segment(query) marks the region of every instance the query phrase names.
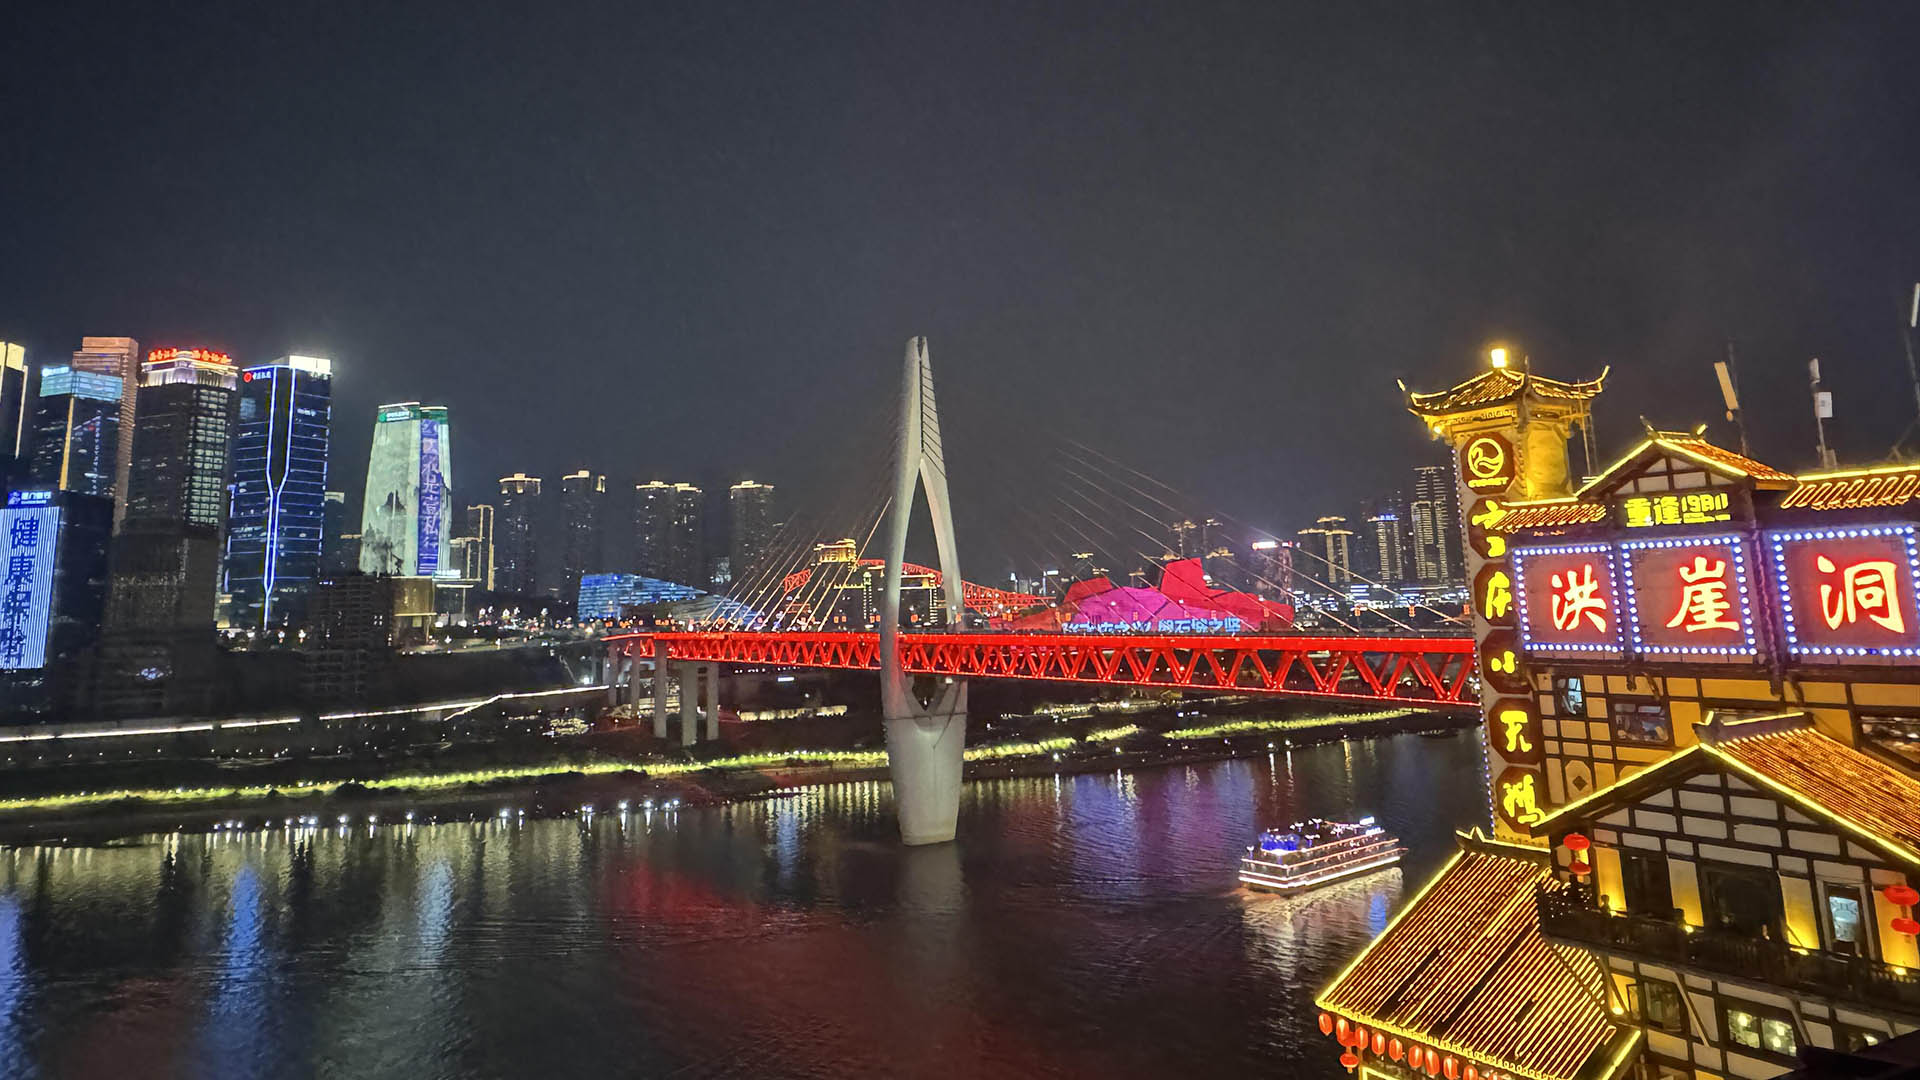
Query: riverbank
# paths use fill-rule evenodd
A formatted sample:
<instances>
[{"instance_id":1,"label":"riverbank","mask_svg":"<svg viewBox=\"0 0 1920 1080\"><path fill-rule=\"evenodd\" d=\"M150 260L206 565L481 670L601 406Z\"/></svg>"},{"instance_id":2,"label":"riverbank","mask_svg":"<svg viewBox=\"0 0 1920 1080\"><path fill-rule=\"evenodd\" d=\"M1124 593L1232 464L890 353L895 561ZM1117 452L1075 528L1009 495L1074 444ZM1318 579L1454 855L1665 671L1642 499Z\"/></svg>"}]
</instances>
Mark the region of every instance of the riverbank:
<instances>
[{"instance_id":1,"label":"riverbank","mask_svg":"<svg viewBox=\"0 0 1920 1080\"><path fill-rule=\"evenodd\" d=\"M887 779L885 752L874 749L789 748L715 756L706 760L654 755L606 756L597 760L544 760L496 767L268 784L52 792L0 800L0 844L97 843L150 833L248 828L337 827L381 822L471 820L501 816L554 816L620 807L662 809L776 796L784 790L822 784ZM983 725L982 734L995 737L968 747L964 774L967 780L1139 769L1265 754L1341 739L1459 730L1472 725L1472 717L1398 711L1225 719L1209 714L1204 724L1192 707L1140 714L1117 726L1108 717L1018 717Z\"/></svg>"}]
</instances>

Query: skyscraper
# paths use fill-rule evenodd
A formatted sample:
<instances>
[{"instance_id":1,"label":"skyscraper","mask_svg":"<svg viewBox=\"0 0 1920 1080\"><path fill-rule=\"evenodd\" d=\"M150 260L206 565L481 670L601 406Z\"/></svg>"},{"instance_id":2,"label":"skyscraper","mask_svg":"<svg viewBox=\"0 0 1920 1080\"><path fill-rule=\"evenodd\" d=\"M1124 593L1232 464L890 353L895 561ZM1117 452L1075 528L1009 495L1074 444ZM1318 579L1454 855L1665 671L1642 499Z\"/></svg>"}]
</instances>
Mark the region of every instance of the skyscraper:
<instances>
[{"instance_id":1,"label":"skyscraper","mask_svg":"<svg viewBox=\"0 0 1920 1080\"><path fill-rule=\"evenodd\" d=\"M117 531L125 517L128 509L126 496L130 489L129 481L133 458L133 431L136 420L138 389L142 384L141 356L138 341L129 337L83 337L81 348L72 355L71 369L75 371L116 377L122 380L119 422L119 437L112 489L116 497L114 524Z\"/></svg>"},{"instance_id":2,"label":"skyscraper","mask_svg":"<svg viewBox=\"0 0 1920 1080\"><path fill-rule=\"evenodd\" d=\"M1404 581L1406 565L1404 536L1398 514L1391 511L1383 511L1368 518L1371 534L1375 568L1380 582L1390 584Z\"/></svg>"},{"instance_id":3,"label":"skyscraper","mask_svg":"<svg viewBox=\"0 0 1920 1080\"><path fill-rule=\"evenodd\" d=\"M83 493L31 487L8 494L0 511L0 538L5 538L8 555L4 592L0 592L0 711L30 716L48 711L65 689L66 662L95 640L99 633L107 578L107 553L112 524L112 500Z\"/></svg>"},{"instance_id":4,"label":"skyscraper","mask_svg":"<svg viewBox=\"0 0 1920 1080\"><path fill-rule=\"evenodd\" d=\"M671 570L670 535L674 512L674 486L659 480L636 485L634 496L633 551L632 568L641 576L662 580L669 579Z\"/></svg>"},{"instance_id":5,"label":"skyscraper","mask_svg":"<svg viewBox=\"0 0 1920 1080\"><path fill-rule=\"evenodd\" d=\"M495 590L495 507L488 504L476 504L468 507L466 534L475 542L468 549L469 561L462 576L474 582L479 589L490 591Z\"/></svg>"},{"instance_id":6,"label":"skyscraper","mask_svg":"<svg viewBox=\"0 0 1920 1080\"><path fill-rule=\"evenodd\" d=\"M215 608L231 469L229 446L236 408L238 373L227 355L204 349L168 349L153 351L142 368L136 406L125 509L113 542L105 627L100 648L96 703L109 715L155 715L195 712L210 708L215 688Z\"/></svg>"},{"instance_id":7,"label":"skyscraper","mask_svg":"<svg viewBox=\"0 0 1920 1080\"><path fill-rule=\"evenodd\" d=\"M17 470L27 486L80 492L111 499L117 495L114 485L122 433L120 423L122 397L125 390L119 377L76 371L65 365L42 368L21 466Z\"/></svg>"},{"instance_id":8,"label":"skyscraper","mask_svg":"<svg viewBox=\"0 0 1920 1080\"><path fill-rule=\"evenodd\" d=\"M290 356L242 372L233 451L234 473L224 572L224 590L232 596L233 625L260 629L284 625L300 615L303 603L319 575L323 543L331 406L331 363L326 357Z\"/></svg>"},{"instance_id":9,"label":"skyscraper","mask_svg":"<svg viewBox=\"0 0 1920 1080\"><path fill-rule=\"evenodd\" d=\"M0 490L5 490L24 468L23 459L30 453L26 411L28 375L23 346L0 341Z\"/></svg>"},{"instance_id":10,"label":"skyscraper","mask_svg":"<svg viewBox=\"0 0 1920 1080\"><path fill-rule=\"evenodd\" d=\"M577 601L582 575L604 571L602 527L606 487L606 477L582 469L561 478L560 498L563 528L561 598L569 602Z\"/></svg>"},{"instance_id":11,"label":"skyscraper","mask_svg":"<svg viewBox=\"0 0 1920 1080\"><path fill-rule=\"evenodd\" d=\"M1413 560L1416 579L1425 584L1443 584L1463 575L1457 541L1460 528L1454 503L1454 483L1445 466L1430 465L1415 467L1414 497L1410 507L1413 541Z\"/></svg>"},{"instance_id":12,"label":"skyscraper","mask_svg":"<svg viewBox=\"0 0 1920 1080\"><path fill-rule=\"evenodd\" d=\"M407 402L380 406L376 416L363 507L359 566L365 573L401 576L456 577L460 571L448 554L451 518L450 424L446 407Z\"/></svg>"},{"instance_id":13,"label":"skyscraper","mask_svg":"<svg viewBox=\"0 0 1920 1080\"><path fill-rule=\"evenodd\" d=\"M346 494L340 491L326 491L323 498L321 573L323 577L333 577L345 574L356 568L358 563L358 551L357 542L349 547L346 538L352 531L349 525Z\"/></svg>"},{"instance_id":14,"label":"skyscraper","mask_svg":"<svg viewBox=\"0 0 1920 1080\"><path fill-rule=\"evenodd\" d=\"M1317 519L1314 526L1301 530L1299 534L1307 543L1308 558L1298 566L1307 577L1318 579L1336 589L1352 581L1350 554L1351 531L1346 527L1347 519L1341 516L1329 515Z\"/></svg>"},{"instance_id":15,"label":"skyscraper","mask_svg":"<svg viewBox=\"0 0 1920 1080\"><path fill-rule=\"evenodd\" d=\"M748 481L731 486L729 493L730 527L729 570L734 581L745 581L751 578L766 555L772 532L774 486Z\"/></svg>"},{"instance_id":16,"label":"skyscraper","mask_svg":"<svg viewBox=\"0 0 1920 1080\"><path fill-rule=\"evenodd\" d=\"M709 578L704 549L704 494L701 488L687 483L676 483L673 488L672 513L669 525L667 549L670 574L668 579L681 584L699 586Z\"/></svg>"},{"instance_id":17,"label":"skyscraper","mask_svg":"<svg viewBox=\"0 0 1920 1080\"><path fill-rule=\"evenodd\" d=\"M497 507L494 570L496 590L525 596L534 593L537 587L538 549L537 516L541 499L542 479L523 473L500 478L500 496Z\"/></svg>"}]
</instances>

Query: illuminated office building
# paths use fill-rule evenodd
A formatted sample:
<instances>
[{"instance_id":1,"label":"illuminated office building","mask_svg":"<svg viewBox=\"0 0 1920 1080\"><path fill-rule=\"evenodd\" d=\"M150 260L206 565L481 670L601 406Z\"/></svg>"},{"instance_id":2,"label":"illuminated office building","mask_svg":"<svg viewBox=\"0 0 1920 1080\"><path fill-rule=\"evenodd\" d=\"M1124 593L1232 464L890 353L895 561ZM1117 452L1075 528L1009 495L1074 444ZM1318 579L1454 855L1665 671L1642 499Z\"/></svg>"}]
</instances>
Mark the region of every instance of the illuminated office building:
<instances>
[{"instance_id":1,"label":"illuminated office building","mask_svg":"<svg viewBox=\"0 0 1920 1080\"><path fill-rule=\"evenodd\" d=\"M0 342L0 489L16 479L16 470L24 470L24 459L30 453L26 408L28 373L26 368L24 348L17 344Z\"/></svg>"},{"instance_id":2,"label":"illuminated office building","mask_svg":"<svg viewBox=\"0 0 1920 1080\"><path fill-rule=\"evenodd\" d=\"M730 526L728 568L730 578L745 581L751 580L766 555L773 533L773 486L746 481L732 486L729 492Z\"/></svg>"},{"instance_id":3,"label":"illuminated office building","mask_svg":"<svg viewBox=\"0 0 1920 1080\"><path fill-rule=\"evenodd\" d=\"M380 406L376 416L363 507L359 568L368 574L457 578L461 568L454 565L449 552L451 513L450 426L446 407L407 402Z\"/></svg>"},{"instance_id":4,"label":"illuminated office building","mask_svg":"<svg viewBox=\"0 0 1920 1080\"><path fill-rule=\"evenodd\" d=\"M584 469L562 477L560 483L560 505L563 529L560 597L564 599L576 598L579 594L581 578L588 573L604 571L602 527L606 492L606 477Z\"/></svg>"},{"instance_id":5,"label":"illuminated office building","mask_svg":"<svg viewBox=\"0 0 1920 1080\"><path fill-rule=\"evenodd\" d=\"M466 548L462 577L473 582L480 590L493 591L495 587L495 530L496 508L488 504L476 504L468 507L466 533L471 542Z\"/></svg>"},{"instance_id":6,"label":"illuminated office building","mask_svg":"<svg viewBox=\"0 0 1920 1080\"><path fill-rule=\"evenodd\" d=\"M224 571L224 591L232 595L233 626L252 628L278 627L298 618L304 601L319 576L324 534L331 400L331 363L325 357L291 356L242 372L233 451L233 482Z\"/></svg>"},{"instance_id":7,"label":"illuminated office building","mask_svg":"<svg viewBox=\"0 0 1920 1080\"><path fill-rule=\"evenodd\" d=\"M1405 542L1398 513L1389 511L1376 514L1368 518L1375 565L1379 581L1385 583L1397 583L1405 580Z\"/></svg>"},{"instance_id":8,"label":"illuminated office building","mask_svg":"<svg viewBox=\"0 0 1920 1080\"><path fill-rule=\"evenodd\" d=\"M321 577L335 577L349 572L358 567L357 535L348 524L347 498L343 491L326 491L323 497L322 514L322 542ZM356 543L350 547L346 539L349 534L356 536Z\"/></svg>"},{"instance_id":9,"label":"illuminated office building","mask_svg":"<svg viewBox=\"0 0 1920 1080\"><path fill-rule=\"evenodd\" d=\"M674 486L658 480L636 485L634 496L633 568L641 576L663 580L669 578L670 568L669 538L674 506Z\"/></svg>"},{"instance_id":10,"label":"illuminated office building","mask_svg":"<svg viewBox=\"0 0 1920 1080\"><path fill-rule=\"evenodd\" d=\"M539 554L537 516L541 501L542 479L523 473L500 478L500 495L495 511L494 577L496 590L525 596L536 591Z\"/></svg>"},{"instance_id":11,"label":"illuminated office building","mask_svg":"<svg viewBox=\"0 0 1920 1080\"><path fill-rule=\"evenodd\" d=\"M52 366L41 369L38 393L32 409L21 468L26 486L75 491L111 499L116 496L115 479L122 433L120 419L124 387L118 377L74 370L67 366Z\"/></svg>"},{"instance_id":12,"label":"illuminated office building","mask_svg":"<svg viewBox=\"0 0 1920 1080\"><path fill-rule=\"evenodd\" d=\"M1410 506L1413 546L1413 563L1415 578L1424 584L1441 584L1460 579L1463 573L1457 533L1460 526L1457 516L1454 482L1446 467L1437 466L1417 466L1413 501Z\"/></svg>"},{"instance_id":13,"label":"illuminated office building","mask_svg":"<svg viewBox=\"0 0 1920 1080\"><path fill-rule=\"evenodd\" d=\"M710 579L704 548L704 494L701 488L687 483L670 484L656 480L635 487L635 565L641 575L699 587Z\"/></svg>"},{"instance_id":14,"label":"illuminated office building","mask_svg":"<svg viewBox=\"0 0 1920 1080\"><path fill-rule=\"evenodd\" d=\"M154 350L142 368L135 412L131 470L127 486L126 511L121 517L184 523L220 530L225 524L231 475L230 451L239 374L227 355L203 349Z\"/></svg>"},{"instance_id":15,"label":"illuminated office building","mask_svg":"<svg viewBox=\"0 0 1920 1080\"><path fill-rule=\"evenodd\" d=\"M0 509L0 538L4 538L8 555L5 592L0 594L0 712L15 720L30 719L49 711L66 693L67 662L99 636L107 578L107 554L112 525L112 500L76 491L29 488L9 493Z\"/></svg>"},{"instance_id":16,"label":"illuminated office building","mask_svg":"<svg viewBox=\"0 0 1920 1080\"><path fill-rule=\"evenodd\" d=\"M1346 527L1347 521L1343 516L1331 515L1318 518L1315 525L1299 532L1304 548L1309 554L1308 563L1317 565L1303 565L1307 576L1320 579L1336 589L1352 581L1350 554L1351 531Z\"/></svg>"},{"instance_id":17,"label":"illuminated office building","mask_svg":"<svg viewBox=\"0 0 1920 1080\"><path fill-rule=\"evenodd\" d=\"M119 528L128 510L126 494L130 489L129 479L133 461L133 436L137 407L137 390L142 384L140 343L129 337L83 336L81 348L73 353L70 366L73 371L114 377L121 380L122 390L119 418L119 444L117 448L112 489L116 498L114 525Z\"/></svg>"}]
</instances>

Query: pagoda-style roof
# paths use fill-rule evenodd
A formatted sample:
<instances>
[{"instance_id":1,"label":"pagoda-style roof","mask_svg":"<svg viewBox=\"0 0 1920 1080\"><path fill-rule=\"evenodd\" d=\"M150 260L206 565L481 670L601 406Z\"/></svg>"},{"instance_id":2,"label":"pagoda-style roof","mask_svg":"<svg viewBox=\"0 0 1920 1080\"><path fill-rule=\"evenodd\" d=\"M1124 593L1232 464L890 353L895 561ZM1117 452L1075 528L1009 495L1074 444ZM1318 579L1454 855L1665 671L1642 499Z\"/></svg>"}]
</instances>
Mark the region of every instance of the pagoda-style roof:
<instances>
[{"instance_id":1,"label":"pagoda-style roof","mask_svg":"<svg viewBox=\"0 0 1920 1080\"><path fill-rule=\"evenodd\" d=\"M1491 841L1476 831L1459 837L1460 849L1447 864L1316 999L1322 1009L1406 1043L1452 1055L1487 1076L1503 1072L1536 1080L1603 1080L1622 1072L1639 1038L1638 1030L1617 1025L1608 1016L1604 970L1589 952L1550 944L1539 929L1535 890L1557 888L1546 850Z\"/></svg>"},{"instance_id":2,"label":"pagoda-style roof","mask_svg":"<svg viewBox=\"0 0 1920 1080\"><path fill-rule=\"evenodd\" d=\"M1796 483L1793 475L1712 443L1698 433L1684 432L1649 431L1645 439L1581 488L1575 497L1583 497L1592 492L1611 490L1621 480L1638 471L1649 460L1665 455L1676 456L1729 480L1750 481L1754 487L1765 490L1784 490Z\"/></svg>"},{"instance_id":3,"label":"pagoda-style roof","mask_svg":"<svg viewBox=\"0 0 1920 1080\"><path fill-rule=\"evenodd\" d=\"M1523 395L1532 403L1579 403L1581 407L1602 391L1607 369L1591 381L1571 382L1553 379L1510 368L1491 368L1447 390L1430 393L1407 392L1409 411L1424 418L1434 418L1483 409L1520 400Z\"/></svg>"},{"instance_id":4,"label":"pagoda-style roof","mask_svg":"<svg viewBox=\"0 0 1920 1080\"><path fill-rule=\"evenodd\" d=\"M1903 506L1920 498L1920 464L1898 464L1871 468L1802 474L1794 487L1779 503L1780 508L1825 510L1879 508Z\"/></svg>"},{"instance_id":5,"label":"pagoda-style roof","mask_svg":"<svg viewBox=\"0 0 1920 1080\"><path fill-rule=\"evenodd\" d=\"M1557 835L1568 830L1570 820L1589 818L1635 802L1647 794L1676 785L1691 775L1719 767L1786 801L1801 812L1850 833L1897 862L1920 867L1920 780L1892 765L1819 732L1804 713L1787 713L1774 716L1694 725L1700 742L1620 781L1556 811L1533 827L1536 835Z\"/></svg>"}]
</instances>

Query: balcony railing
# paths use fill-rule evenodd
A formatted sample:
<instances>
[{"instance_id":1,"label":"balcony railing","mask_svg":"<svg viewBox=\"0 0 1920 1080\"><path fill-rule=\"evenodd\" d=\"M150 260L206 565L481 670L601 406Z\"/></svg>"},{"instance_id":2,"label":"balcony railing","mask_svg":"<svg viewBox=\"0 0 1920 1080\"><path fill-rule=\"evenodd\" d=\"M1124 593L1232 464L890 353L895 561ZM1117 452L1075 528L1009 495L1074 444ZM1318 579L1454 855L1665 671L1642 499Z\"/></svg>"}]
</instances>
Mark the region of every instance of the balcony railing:
<instances>
[{"instance_id":1,"label":"balcony railing","mask_svg":"<svg viewBox=\"0 0 1920 1080\"><path fill-rule=\"evenodd\" d=\"M1799 951L1779 942L1700 929L1689 930L1683 923L1643 916L1613 914L1596 906L1590 887L1538 888L1535 897L1542 931L1549 938L1656 963L1685 966L1708 973L1857 1004L1873 1011L1894 1010L1920 1019L1920 975L1872 960L1820 951Z\"/></svg>"}]
</instances>

